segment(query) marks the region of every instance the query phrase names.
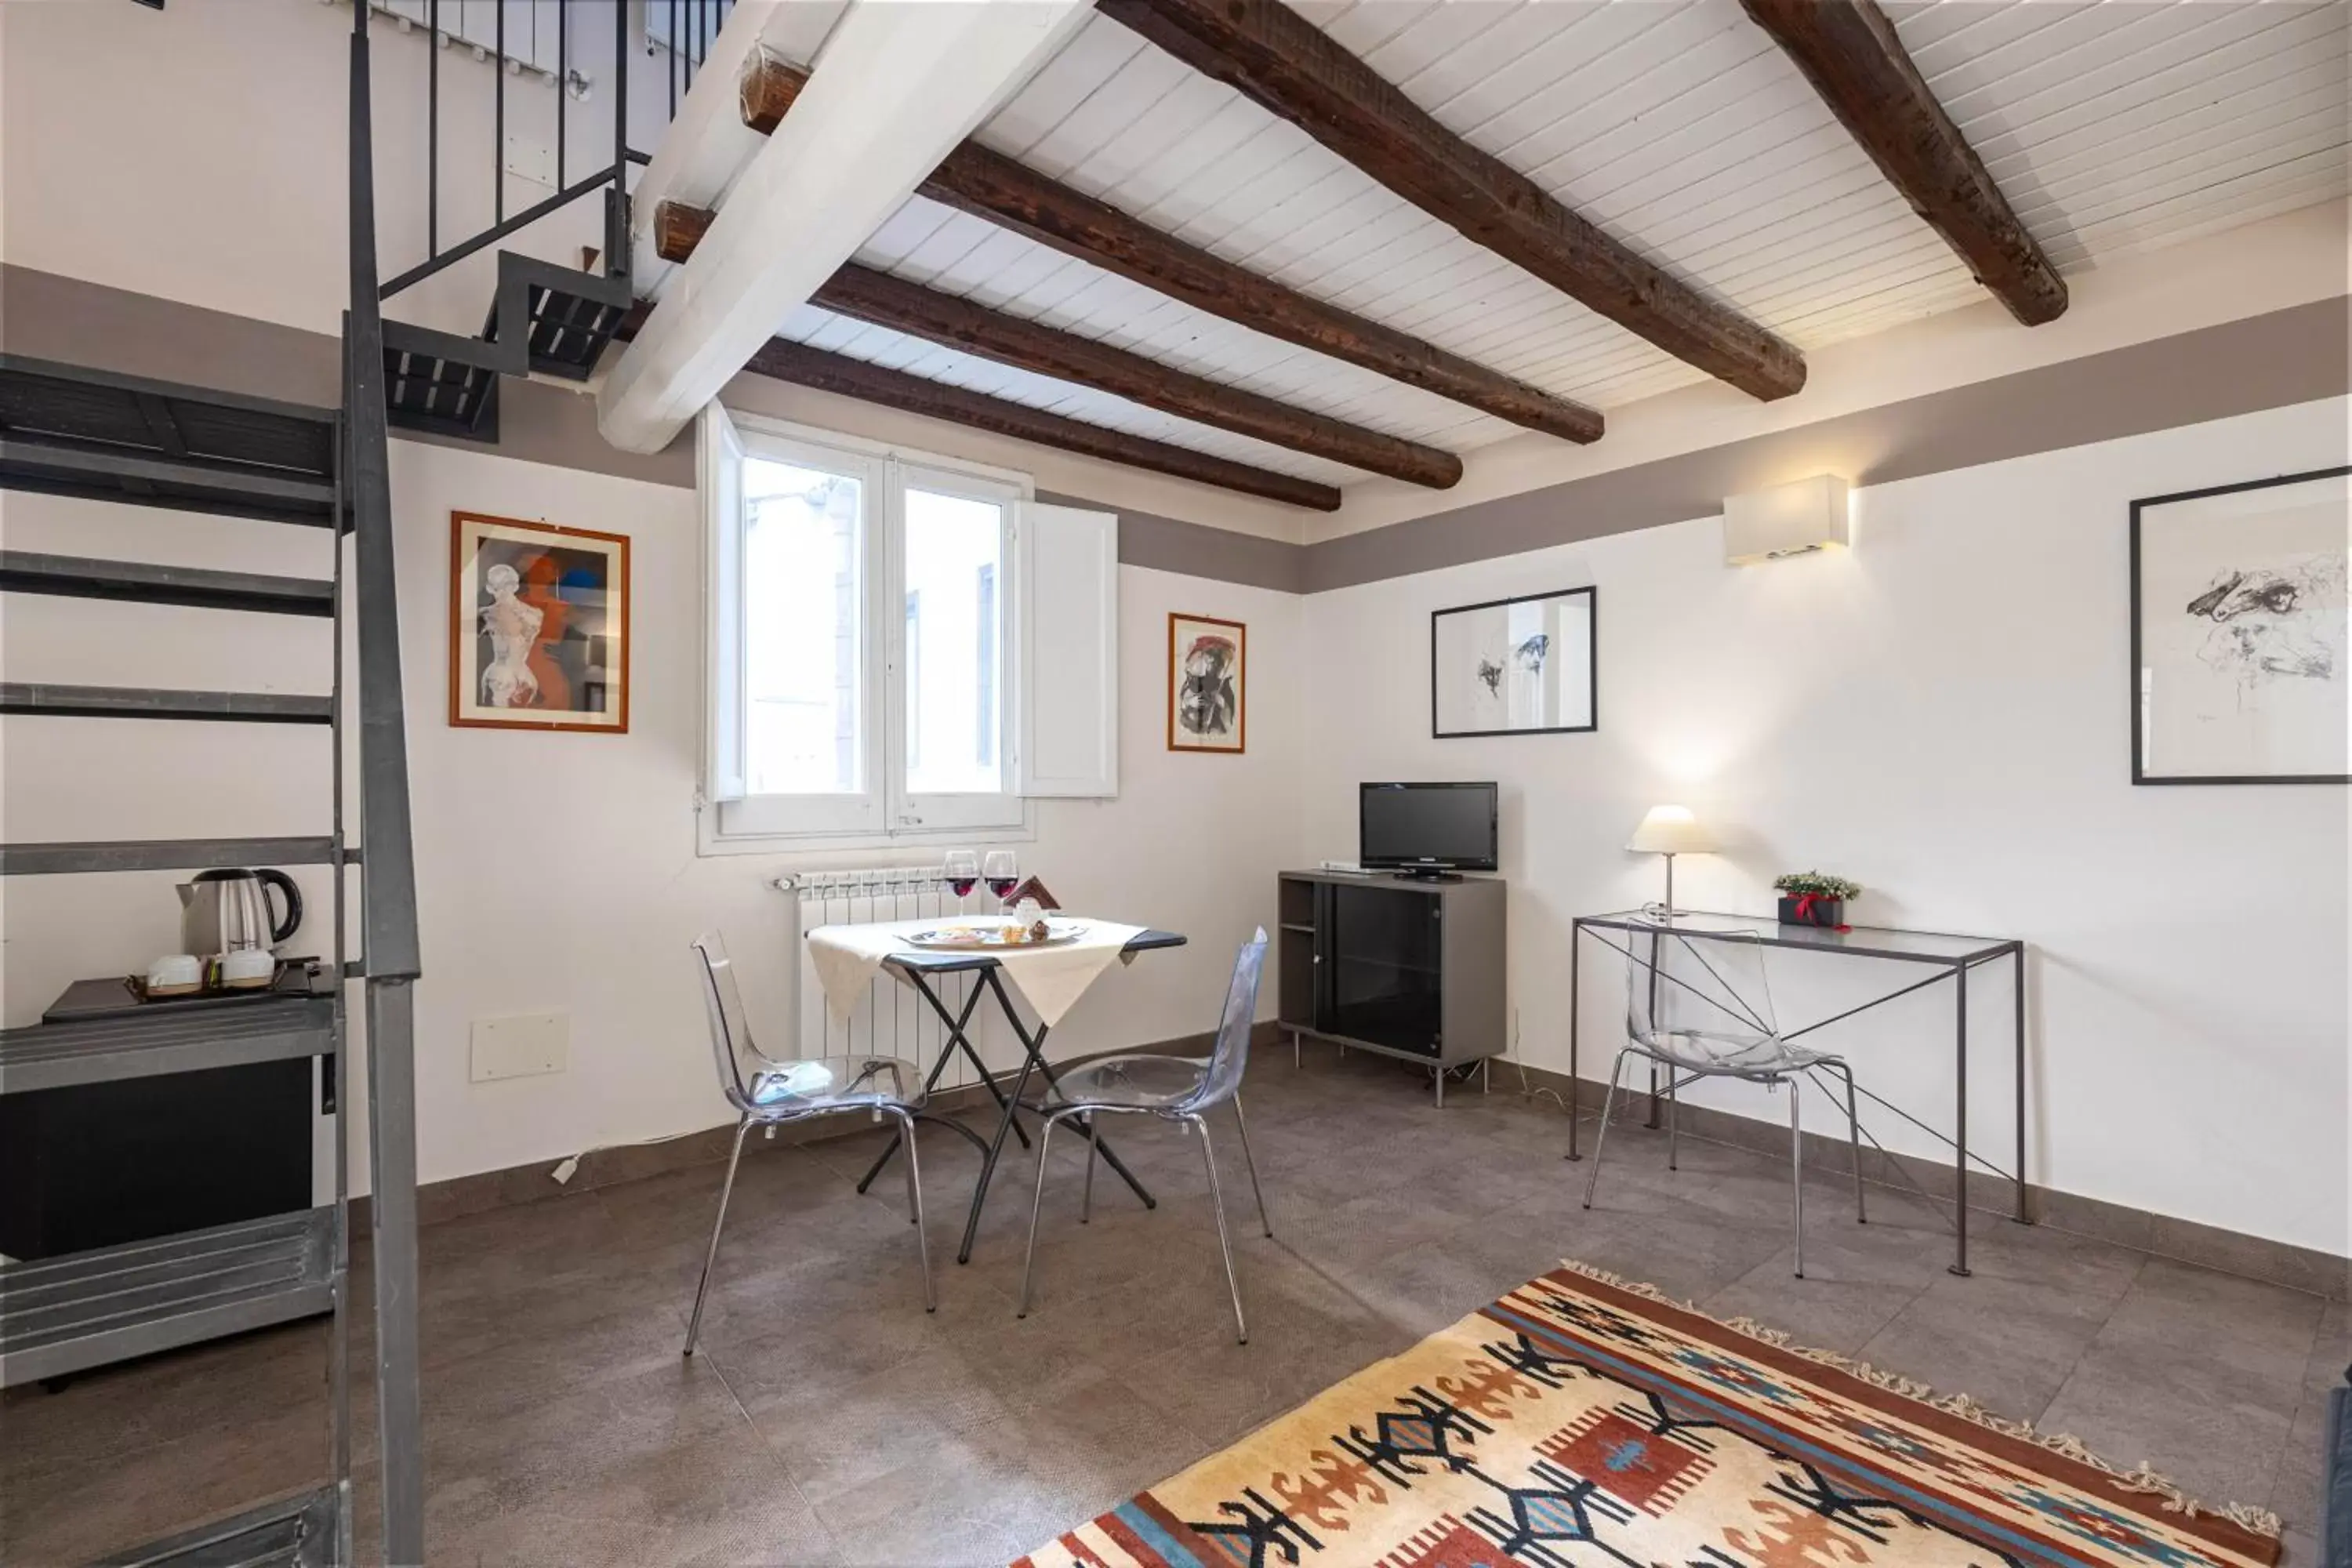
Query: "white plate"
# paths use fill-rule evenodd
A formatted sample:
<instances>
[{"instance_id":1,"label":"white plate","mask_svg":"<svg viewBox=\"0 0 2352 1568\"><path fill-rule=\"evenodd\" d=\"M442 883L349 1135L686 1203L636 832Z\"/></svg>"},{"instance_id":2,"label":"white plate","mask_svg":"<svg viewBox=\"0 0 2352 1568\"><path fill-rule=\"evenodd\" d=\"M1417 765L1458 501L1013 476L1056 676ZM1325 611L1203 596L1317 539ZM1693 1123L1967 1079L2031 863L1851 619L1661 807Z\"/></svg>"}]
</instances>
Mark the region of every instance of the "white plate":
<instances>
[{"instance_id":1,"label":"white plate","mask_svg":"<svg viewBox=\"0 0 2352 1568\"><path fill-rule=\"evenodd\" d=\"M1057 920L1047 921L1049 935L1043 940L1007 940L1003 934L1007 925L991 922L943 926L909 934L904 940L911 945L929 951L971 952L1014 952L1066 944L1081 937L1087 928L1081 922Z\"/></svg>"}]
</instances>

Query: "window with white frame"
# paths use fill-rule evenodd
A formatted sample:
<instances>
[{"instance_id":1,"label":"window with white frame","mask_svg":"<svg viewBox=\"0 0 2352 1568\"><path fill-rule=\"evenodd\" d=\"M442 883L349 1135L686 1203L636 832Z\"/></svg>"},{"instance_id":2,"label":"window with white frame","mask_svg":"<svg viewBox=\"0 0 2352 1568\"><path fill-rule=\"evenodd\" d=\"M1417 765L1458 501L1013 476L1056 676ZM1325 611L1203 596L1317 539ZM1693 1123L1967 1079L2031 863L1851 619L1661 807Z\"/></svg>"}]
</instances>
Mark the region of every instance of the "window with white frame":
<instances>
[{"instance_id":1,"label":"window with white frame","mask_svg":"<svg viewBox=\"0 0 2352 1568\"><path fill-rule=\"evenodd\" d=\"M1116 793L1116 518L1034 502L1026 478L730 414L714 405L703 416L700 482L708 532L710 670L703 845L712 850L855 844L988 829L1003 836L1026 827L1031 796Z\"/></svg>"}]
</instances>

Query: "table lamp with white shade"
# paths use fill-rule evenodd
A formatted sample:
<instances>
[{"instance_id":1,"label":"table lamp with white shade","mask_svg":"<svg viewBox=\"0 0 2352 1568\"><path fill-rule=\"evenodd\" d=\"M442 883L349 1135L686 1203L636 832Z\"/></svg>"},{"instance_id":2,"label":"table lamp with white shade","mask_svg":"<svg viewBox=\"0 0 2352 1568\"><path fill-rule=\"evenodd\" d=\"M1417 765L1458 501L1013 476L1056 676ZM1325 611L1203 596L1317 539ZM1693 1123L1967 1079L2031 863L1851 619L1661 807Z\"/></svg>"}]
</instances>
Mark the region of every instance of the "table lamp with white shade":
<instances>
[{"instance_id":1,"label":"table lamp with white shade","mask_svg":"<svg viewBox=\"0 0 2352 1568\"><path fill-rule=\"evenodd\" d=\"M1713 852L1717 847L1717 841L1686 807L1663 804L1650 809L1633 833L1627 845L1628 851L1663 854L1665 858L1665 897L1663 909L1669 917L1675 912L1673 894L1674 858L1677 854Z\"/></svg>"}]
</instances>

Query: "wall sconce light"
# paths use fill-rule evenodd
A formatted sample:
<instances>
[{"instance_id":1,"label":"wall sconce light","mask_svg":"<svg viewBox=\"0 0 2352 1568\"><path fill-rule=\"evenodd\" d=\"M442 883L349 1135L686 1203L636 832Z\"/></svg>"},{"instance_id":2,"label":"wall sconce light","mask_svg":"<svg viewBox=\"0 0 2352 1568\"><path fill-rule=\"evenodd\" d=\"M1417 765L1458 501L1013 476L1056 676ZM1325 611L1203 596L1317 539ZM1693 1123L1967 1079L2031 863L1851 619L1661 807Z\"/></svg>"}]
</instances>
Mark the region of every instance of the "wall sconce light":
<instances>
[{"instance_id":1,"label":"wall sconce light","mask_svg":"<svg viewBox=\"0 0 2352 1568\"><path fill-rule=\"evenodd\" d=\"M1724 531L1727 563L1733 565L1750 564L1851 543L1847 483L1841 478L1824 475L1727 498L1724 505Z\"/></svg>"}]
</instances>

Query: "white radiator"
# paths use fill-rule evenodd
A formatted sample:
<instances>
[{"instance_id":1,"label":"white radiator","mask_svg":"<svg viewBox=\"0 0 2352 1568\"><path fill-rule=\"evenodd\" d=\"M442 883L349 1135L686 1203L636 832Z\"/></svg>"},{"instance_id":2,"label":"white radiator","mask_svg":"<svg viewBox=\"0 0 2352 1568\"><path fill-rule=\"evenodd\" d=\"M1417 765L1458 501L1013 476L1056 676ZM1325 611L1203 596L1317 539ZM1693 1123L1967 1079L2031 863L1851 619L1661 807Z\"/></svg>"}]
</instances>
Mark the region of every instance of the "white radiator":
<instances>
[{"instance_id":1,"label":"white radiator","mask_svg":"<svg viewBox=\"0 0 2352 1568\"><path fill-rule=\"evenodd\" d=\"M956 914L959 901L945 889L940 868L918 866L798 873L780 878L774 886L794 900L798 952L794 965L794 1008L798 1022L797 1055L810 1057L876 1052L915 1062L927 1074L949 1038L946 1027L914 989L885 974L877 975L846 1023L832 1015L806 950L805 934L824 925L898 921ZM977 980L971 974L941 975L930 983L941 1000L958 1013ZM970 1065L959 1055L939 1079L940 1088L961 1086L970 1079ZM978 1012L971 1033L980 1036Z\"/></svg>"}]
</instances>

